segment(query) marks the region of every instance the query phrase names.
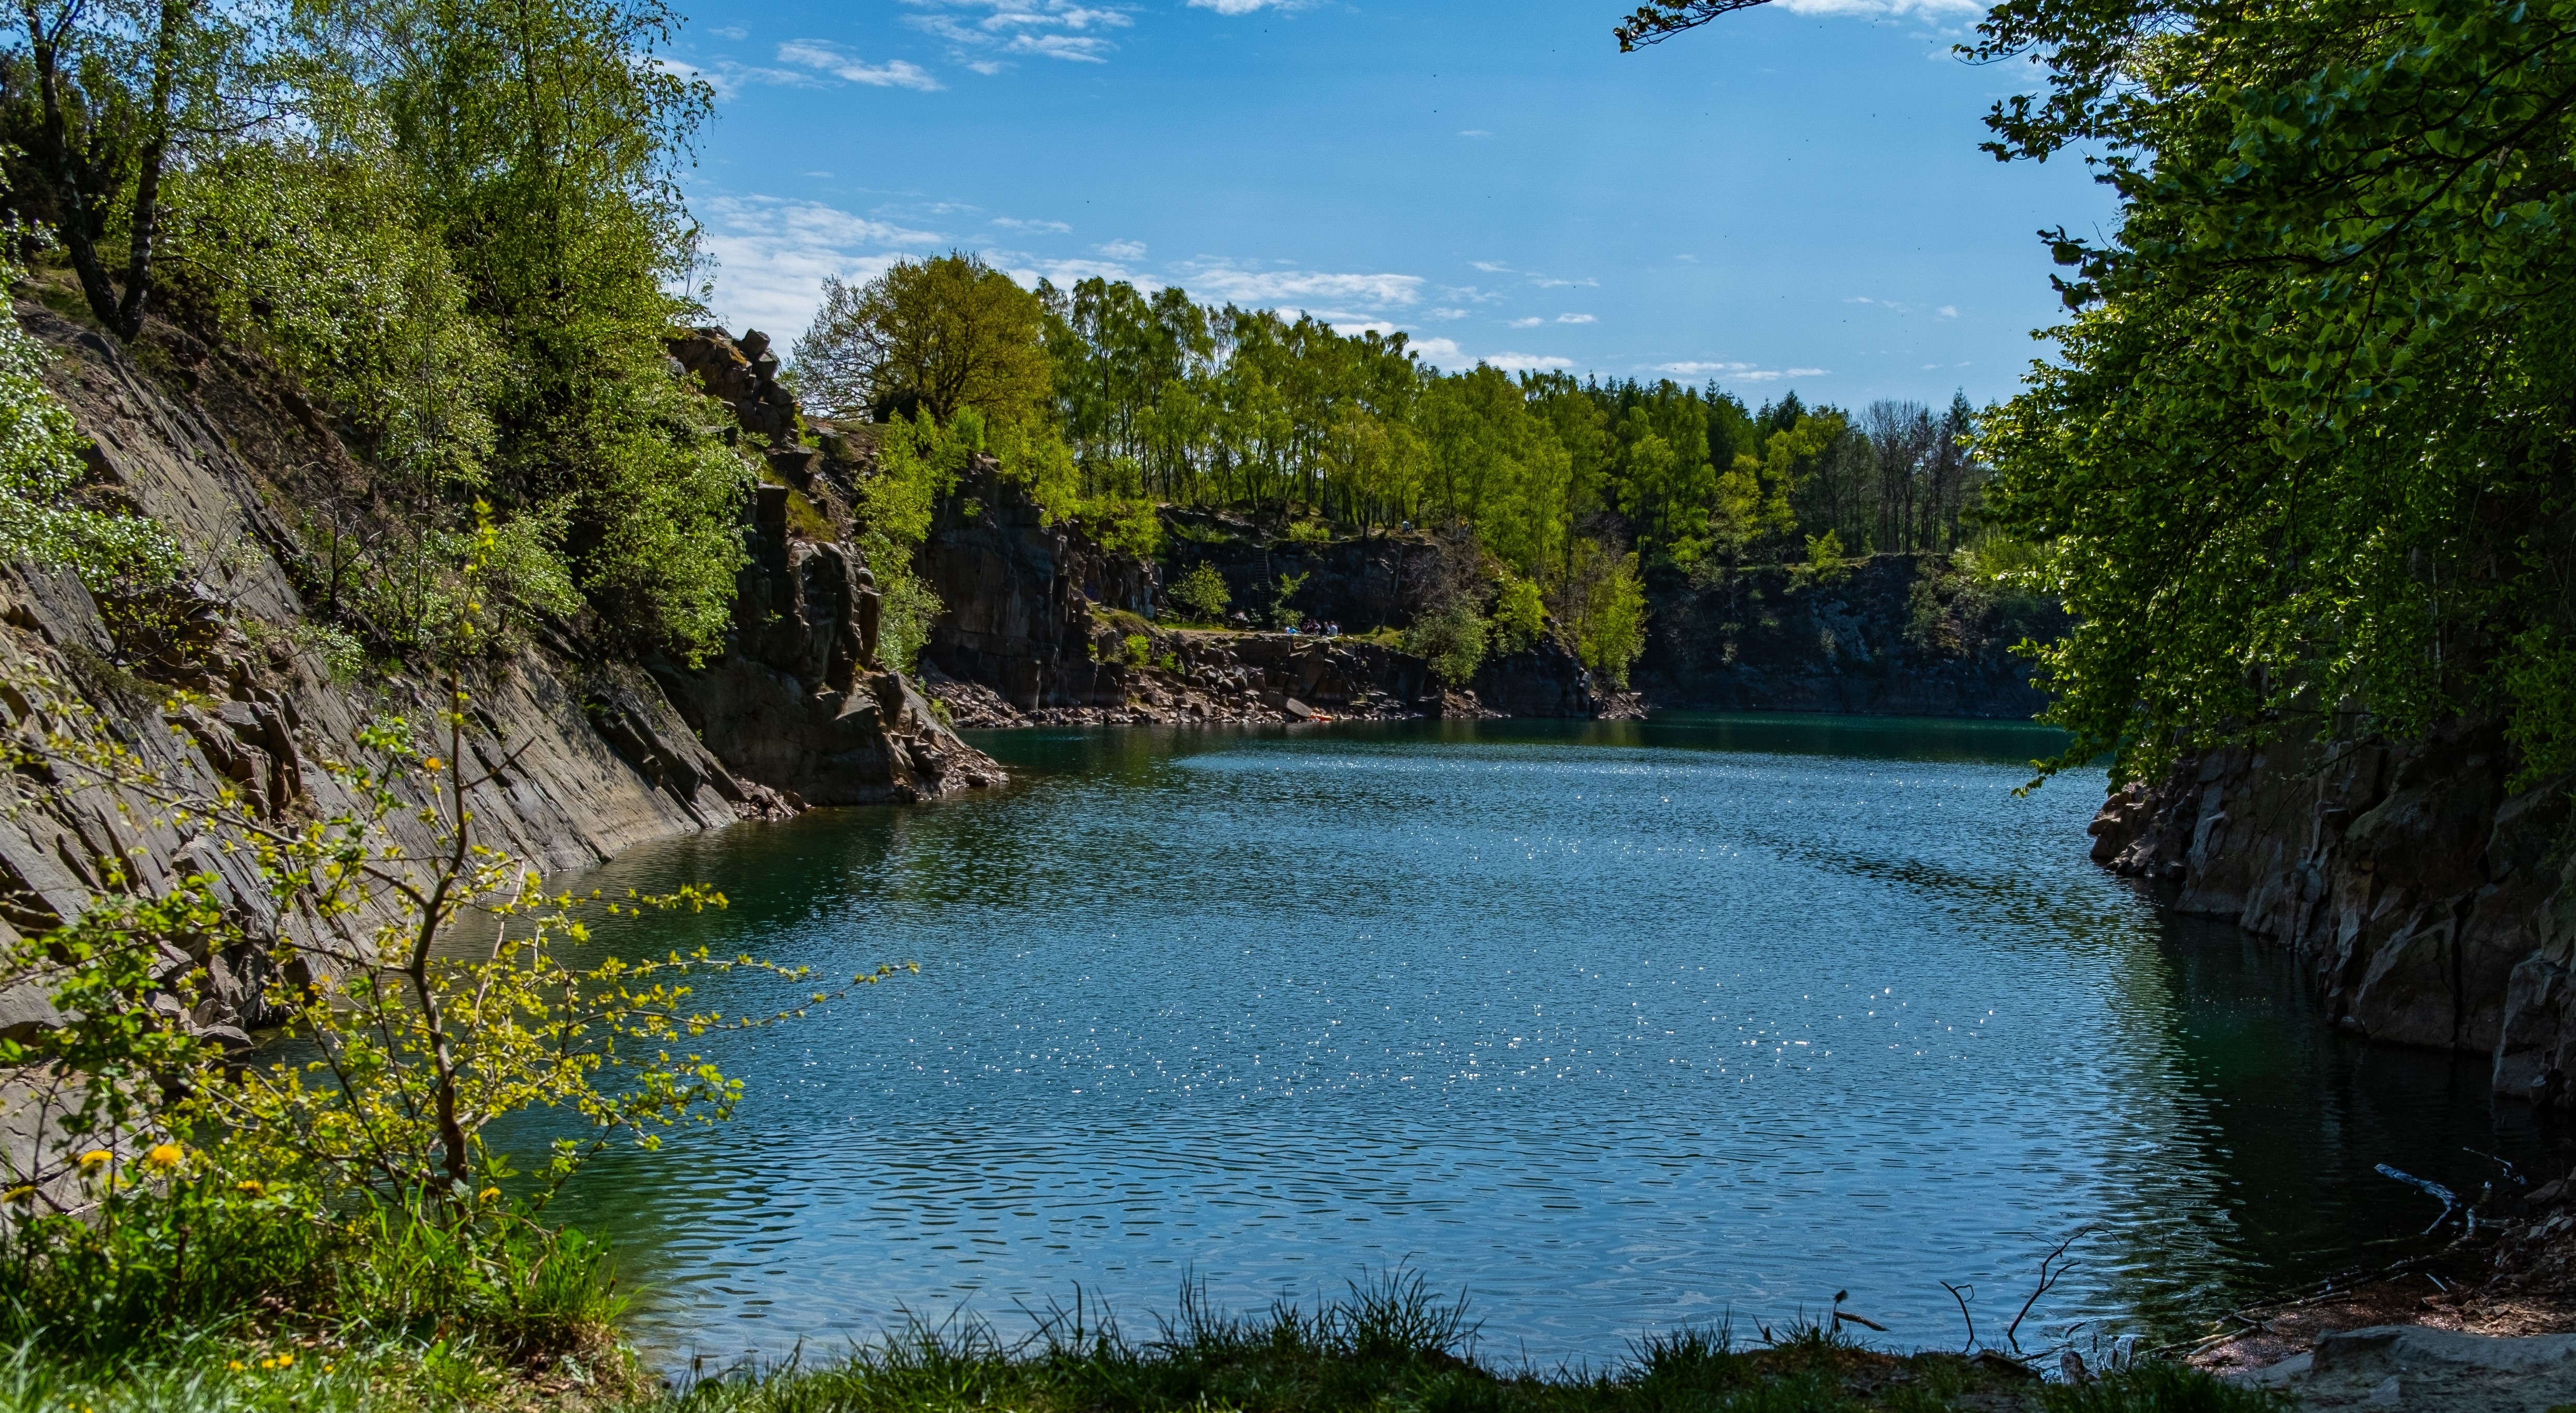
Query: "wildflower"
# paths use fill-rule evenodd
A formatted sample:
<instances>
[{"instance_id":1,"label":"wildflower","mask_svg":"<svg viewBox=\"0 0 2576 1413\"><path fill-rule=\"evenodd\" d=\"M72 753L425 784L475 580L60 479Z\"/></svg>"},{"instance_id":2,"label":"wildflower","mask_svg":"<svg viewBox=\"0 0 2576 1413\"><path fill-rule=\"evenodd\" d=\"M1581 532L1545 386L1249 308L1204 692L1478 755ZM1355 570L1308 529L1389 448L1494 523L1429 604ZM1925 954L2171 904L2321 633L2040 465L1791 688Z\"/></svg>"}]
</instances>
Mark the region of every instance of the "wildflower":
<instances>
[{"instance_id":1,"label":"wildflower","mask_svg":"<svg viewBox=\"0 0 2576 1413\"><path fill-rule=\"evenodd\" d=\"M424 759L421 766L426 771L434 773L442 769L443 763L439 757L431 756Z\"/></svg>"},{"instance_id":2,"label":"wildflower","mask_svg":"<svg viewBox=\"0 0 2576 1413\"><path fill-rule=\"evenodd\" d=\"M478 1200L485 1203L489 1203L498 1199L502 1195L498 1187L487 1187L478 1194Z\"/></svg>"},{"instance_id":3,"label":"wildflower","mask_svg":"<svg viewBox=\"0 0 2576 1413\"><path fill-rule=\"evenodd\" d=\"M295 1360L295 1355L290 1351L277 1354L274 1359L275 1367L282 1369L291 1367Z\"/></svg>"},{"instance_id":4,"label":"wildflower","mask_svg":"<svg viewBox=\"0 0 2576 1413\"><path fill-rule=\"evenodd\" d=\"M23 1185L9 1190L6 1194L6 1201L15 1204L21 1204L31 1202L37 1194L37 1188L33 1185Z\"/></svg>"},{"instance_id":5,"label":"wildflower","mask_svg":"<svg viewBox=\"0 0 2576 1413\"><path fill-rule=\"evenodd\" d=\"M237 1359L229 1361L227 1365L228 1371L235 1372L242 1372L245 1368L244 1363Z\"/></svg>"},{"instance_id":6,"label":"wildflower","mask_svg":"<svg viewBox=\"0 0 2576 1413\"><path fill-rule=\"evenodd\" d=\"M113 1155L108 1149L94 1149L79 1155L78 1166L85 1172L94 1170L112 1161Z\"/></svg>"},{"instance_id":7,"label":"wildflower","mask_svg":"<svg viewBox=\"0 0 2576 1413\"><path fill-rule=\"evenodd\" d=\"M164 1142L153 1147L146 1153L146 1161L155 1168L168 1169L176 1167L184 1158L184 1150L176 1143Z\"/></svg>"},{"instance_id":8,"label":"wildflower","mask_svg":"<svg viewBox=\"0 0 2576 1413\"><path fill-rule=\"evenodd\" d=\"M235 1184L236 1190L252 1197L257 1197L264 1194L265 1188L263 1183L255 1179L247 1179Z\"/></svg>"}]
</instances>

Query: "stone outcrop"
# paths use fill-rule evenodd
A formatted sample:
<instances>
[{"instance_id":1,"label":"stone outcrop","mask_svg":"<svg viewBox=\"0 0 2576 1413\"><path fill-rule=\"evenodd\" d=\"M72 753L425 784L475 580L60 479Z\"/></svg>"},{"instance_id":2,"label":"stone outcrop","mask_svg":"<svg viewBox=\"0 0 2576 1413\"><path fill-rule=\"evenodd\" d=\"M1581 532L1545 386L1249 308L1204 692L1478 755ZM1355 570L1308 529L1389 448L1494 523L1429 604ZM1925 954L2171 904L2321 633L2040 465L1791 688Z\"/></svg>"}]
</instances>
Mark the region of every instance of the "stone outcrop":
<instances>
[{"instance_id":1,"label":"stone outcrop","mask_svg":"<svg viewBox=\"0 0 2576 1413\"><path fill-rule=\"evenodd\" d=\"M2028 636L2046 640L2064 631L2068 620L2054 604L1999 596L1940 555L1871 556L1828 583L1803 566L1762 566L1690 580L1676 576L1651 586L1647 644L1631 675L1647 705L1656 709L1811 712L2028 719L2046 703L2013 646Z\"/></svg>"},{"instance_id":2,"label":"stone outcrop","mask_svg":"<svg viewBox=\"0 0 2576 1413\"><path fill-rule=\"evenodd\" d=\"M1234 605L1264 612L1276 601L1282 577L1300 582L1292 605L1320 621L1338 622L1351 633L1406 626L1439 596L1450 574L1449 557L1436 537L1420 531L1383 532L1318 542L1272 535L1253 522L1212 512L1167 507L1161 512L1173 581L1204 562L1223 577Z\"/></svg>"},{"instance_id":3,"label":"stone outcrop","mask_svg":"<svg viewBox=\"0 0 2576 1413\"><path fill-rule=\"evenodd\" d=\"M2227 919L2290 948L2339 1025L2375 1040L2490 1054L2497 1094L2562 1104L2571 1101L2567 1075L2576 1068L2576 861L2568 854L2569 782L2559 779L2514 794L2507 746L2492 724L2462 719L2409 743L2372 740L2227 748L2184 760L2163 782L2132 784L2110 797L2091 827L2094 859L2123 874L2154 881L2178 911Z\"/></svg>"},{"instance_id":4,"label":"stone outcrop","mask_svg":"<svg viewBox=\"0 0 2576 1413\"><path fill-rule=\"evenodd\" d=\"M1277 722L1326 714L1349 720L1460 715L1593 716L1601 707L1585 667L1554 640L1488 660L1467 692L1442 692L1422 659L1381 641L1282 633L1173 631L1157 626L1166 571L1154 561L1107 553L1073 524L1047 523L1036 505L989 461L978 460L942 500L916 563L944 606L923 656L929 689L957 721L970 725L1163 722ZM1409 619L1413 594L1438 570L1439 548L1426 536L1388 536L1312 547L1283 541L1275 558L1244 551L1221 565L1247 601L1267 604L1270 571L1313 574L1295 602L1317 617L1346 613L1345 626ZM1166 525L1190 528L1202 538L1173 540L1173 572L1192 566L1222 522L1239 548L1248 527L1201 513L1166 509ZM1126 645L1130 636L1145 640L1141 661Z\"/></svg>"},{"instance_id":5,"label":"stone outcrop","mask_svg":"<svg viewBox=\"0 0 2576 1413\"><path fill-rule=\"evenodd\" d=\"M361 729L390 715L426 723L446 706L445 686L393 663L336 672L307 604L324 591L293 516L361 491L366 479L319 410L256 358L154 323L143 341L151 373L121 345L31 303L16 315L56 356L47 377L92 443L90 497L149 514L177 539L198 575L193 598L156 603L148 619L98 601L69 573L0 569L0 653L21 677L57 683L55 704L6 695L11 722L82 712L91 729L124 741L171 788L203 793L228 785L270 819L325 818L357 806L324 761L357 759ZM472 724L461 765L496 776L473 803L480 837L550 872L587 868L638 842L790 813L805 804L926 798L997 781L1001 772L942 728L916 690L865 663L855 550L787 534L774 487L745 513L754 555L727 650L699 671L657 662L658 673L577 647L558 626L540 625L527 648L468 672ZM248 860L96 792L66 800L39 795L0 815L0 936L43 929L78 913L119 868L147 888L206 872L253 937L279 928ZM174 970L206 966L213 986L189 1022L209 1033L235 1036L261 1023L260 978L245 955L170 958ZM45 996L27 987L0 997L0 1034L47 1021ZM756 371L759 363L716 332L685 341ZM410 847L429 841L400 811L386 825ZM746 402L774 410L766 371L756 372ZM200 701L167 707L175 688Z\"/></svg>"}]
</instances>

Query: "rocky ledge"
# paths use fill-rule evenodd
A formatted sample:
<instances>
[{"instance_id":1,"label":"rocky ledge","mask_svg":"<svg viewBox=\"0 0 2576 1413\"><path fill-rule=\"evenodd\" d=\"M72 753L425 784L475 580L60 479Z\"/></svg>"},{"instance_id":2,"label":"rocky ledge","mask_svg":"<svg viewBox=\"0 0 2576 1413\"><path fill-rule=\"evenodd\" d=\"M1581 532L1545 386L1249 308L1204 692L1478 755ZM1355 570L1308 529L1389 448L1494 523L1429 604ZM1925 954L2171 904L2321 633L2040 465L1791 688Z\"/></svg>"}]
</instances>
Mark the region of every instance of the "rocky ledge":
<instances>
[{"instance_id":1,"label":"rocky ledge","mask_svg":"<svg viewBox=\"0 0 2576 1413\"><path fill-rule=\"evenodd\" d=\"M2185 759L2161 782L2132 784L2111 796L2092 823L2092 858L2121 874L2152 881L2177 911L2227 919L2290 948L2338 1025L2374 1040L2489 1054L2497 1094L2565 1106L2576 1053L2576 860L2565 847L2570 781L2558 780L2513 793L2509 752L2492 723L2454 720L2419 741L2296 742L2219 750Z\"/></svg>"}]
</instances>

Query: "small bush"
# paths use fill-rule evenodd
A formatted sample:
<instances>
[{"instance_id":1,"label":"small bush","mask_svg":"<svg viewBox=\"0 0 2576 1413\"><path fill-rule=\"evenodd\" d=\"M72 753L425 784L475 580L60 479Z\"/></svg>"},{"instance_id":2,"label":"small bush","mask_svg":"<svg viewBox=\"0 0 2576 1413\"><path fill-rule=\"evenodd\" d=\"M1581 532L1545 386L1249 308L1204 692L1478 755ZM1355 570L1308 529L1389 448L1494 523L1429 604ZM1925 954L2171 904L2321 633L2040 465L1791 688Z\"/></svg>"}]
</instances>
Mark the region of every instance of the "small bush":
<instances>
[{"instance_id":1,"label":"small bush","mask_svg":"<svg viewBox=\"0 0 2576 1413\"><path fill-rule=\"evenodd\" d=\"M1489 647L1487 624L1470 600L1462 596L1437 609L1426 612L1405 634L1406 650L1425 659L1436 676L1451 687L1462 687L1473 679Z\"/></svg>"},{"instance_id":2,"label":"small bush","mask_svg":"<svg viewBox=\"0 0 2576 1413\"><path fill-rule=\"evenodd\" d=\"M1211 565L1203 561L1194 566L1169 592L1174 602L1200 620L1208 622L1220 622L1232 600L1223 576Z\"/></svg>"}]
</instances>

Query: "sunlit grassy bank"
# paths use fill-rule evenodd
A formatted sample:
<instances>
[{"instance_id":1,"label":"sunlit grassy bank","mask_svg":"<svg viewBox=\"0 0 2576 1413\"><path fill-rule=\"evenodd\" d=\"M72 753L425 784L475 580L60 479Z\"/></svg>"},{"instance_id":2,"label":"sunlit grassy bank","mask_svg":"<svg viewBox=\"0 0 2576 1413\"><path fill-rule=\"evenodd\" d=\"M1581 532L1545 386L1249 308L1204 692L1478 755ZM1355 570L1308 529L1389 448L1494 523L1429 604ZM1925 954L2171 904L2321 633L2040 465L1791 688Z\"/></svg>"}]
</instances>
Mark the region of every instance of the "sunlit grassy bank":
<instances>
[{"instance_id":1,"label":"sunlit grassy bank","mask_svg":"<svg viewBox=\"0 0 2576 1413\"><path fill-rule=\"evenodd\" d=\"M2077 1387L2048 1384L2000 1357L1880 1353L1811 1325L1742 1343L1726 1328L1690 1330L1645 1341L1598 1368L1511 1371L1480 1359L1465 1307L1438 1299L1419 1278L1388 1279L1316 1308L1281 1306L1251 1317L1228 1316L1186 1299L1178 1315L1140 1337L1076 1311L1060 1312L1030 1339L1006 1342L985 1326L916 1329L861 1350L670 1385L651 1378L596 1317L615 1308L607 1289L554 1280L553 1314L487 1303L480 1318L439 1317L382 1304L382 1282L350 1282L379 1296L340 1325L316 1325L275 1301L266 1319L245 1316L222 1327L145 1335L123 1348L72 1355L40 1336L0 1368L0 1411L133 1410L142 1413L358 1413L362 1410L578 1408L637 1413L939 1413L972 1408L1040 1413L1156 1413L1232 1409L1288 1413L1418 1409L1418 1413L1840 1413L1844 1410L2024 1410L2045 1413L2253 1413L2279 1405L2186 1368L2148 1365Z\"/></svg>"}]
</instances>

